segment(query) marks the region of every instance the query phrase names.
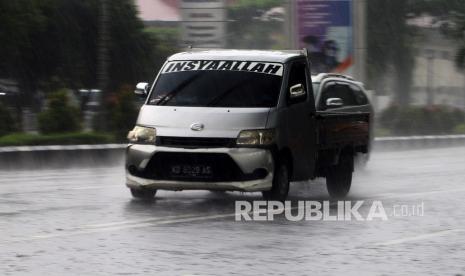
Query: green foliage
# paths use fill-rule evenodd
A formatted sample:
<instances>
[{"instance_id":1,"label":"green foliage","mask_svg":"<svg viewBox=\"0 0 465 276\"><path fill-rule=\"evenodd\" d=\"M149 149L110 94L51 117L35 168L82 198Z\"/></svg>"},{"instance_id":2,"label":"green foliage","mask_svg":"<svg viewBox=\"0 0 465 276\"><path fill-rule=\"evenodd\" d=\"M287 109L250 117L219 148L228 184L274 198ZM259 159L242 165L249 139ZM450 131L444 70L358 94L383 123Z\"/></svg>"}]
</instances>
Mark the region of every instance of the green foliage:
<instances>
[{"instance_id":1,"label":"green foliage","mask_svg":"<svg viewBox=\"0 0 465 276\"><path fill-rule=\"evenodd\" d=\"M135 97L133 90L131 86L125 85L111 98L110 106L109 111L109 124L111 130L119 141L126 141L126 137L128 132L133 128L136 122L139 110L135 103Z\"/></svg>"},{"instance_id":2,"label":"green foliage","mask_svg":"<svg viewBox=\"0 0 465 276\"><path fill-rule=\"evenodd\" d=\"M112 143L115 141L112 135L108 134L87 132L89 133L69 133L55 134L41 135L35 134L17 133L4 136L0 137L0 146L12 146L35 145L65 145L88 144L103 144Z\"/></svg>"},{"instance_id":3,"label":"green foliage","mask_svg":"<svg viewBox=\"0 0 465 276\"><path fill-rule=\"evenodd\" d=\"M283 5L283 2L278 0L238 0L240 1L235 1L233 5L229 6L227 11L229 20L227 24L228 35L227 38L227 44L229 48L262 49L271 49L276 43L274 37L281 33L284 27L283 22L273 21L263 21L259 19L266 11L274 7L278 7Z\"/></svg>"},{"instance_id":4,"label":"green foliage","mask_svg":"<svg viewBox=\"0 0 465 276\"><path fill-rule=\"evenodd\" d=\"M166 58L167 57L179 51L179 42L180 34L178 28L170 27L147 27L144 31L151 39L154 43L153 42L154 61L151 68L151 73L154 73L161 68ZM153 79L153 74L149 76Z\"/></svg>"},{"instance_id":5,"label":"green foliage","mask_svg":"<svg viewBox=\"0 0 465 276\"><path fill-rule=\"evenodd\" d=\"M444 16L452 13L459 12L463 12L465 9L465 4L463 0L409 0L410 12L417 15L426 13L430 14L434 16Z\"/></svg>"},{"instance_id":6,"label":"green foliage","mask_svg":"<svg viewBox=\"0 0 465 276\"><path fill-rule=\"evenodd\" d=\"M175 27L147 27L144 32L151 36L157 43L155 46L155 50L158 50L164 52L168 52L170 54L176 52L179 44L179 40L180 36L179 29Z\"/></svg>"},{"instance_id":7,"label":"green foliage","mask_svg":"<svg viewBox=\"0 0 465 276\"><path fill-rule=\"evenodd\" d=\"M138 13L133 0L110 0L110 14L109 59L110 63L109 70L109 89L113 91L120 88L122 85L129 84L133 86L142 79L152 79L155 69L153 65L156 61L164 60L167 56L157 56L154 50L154 46L159 44L156 40L144 31L144 25L138 17Z\"/></svg>"},{"instance_id":8,"label":"green foliage","mask_svg":"<svg viewBox=\"0 0 465 276\"><path fill-rule=\"evenodd\" d=\"M0 44L0 75L17 80L21 86L23 104L39 104L35 97L36 91L40 88L47 91L48 83L57 79L66 87L73 89L80 88L97 88L99 37L99 17L101 13L101 0L15 0L13 1L0 1L0 41L5 42ZM140 78L153 77L153 62L156 57L153 52L153 44L157 42L144 32L144 26L138 17L136 8L133 0L113 0L109 2L108 44L109 78L108 89L112 90L126 83L135 84Z\"/></svg>"},{"instance_id":9,"label":"green foliage","mask_svg":"<svg viewBox=\"0 0 465 276\"><path fill-rule=\"evenodd\" d=\"M13 118L10 112L5 106L0 103L0 136L2 136L15 131L16 130L16 126Z\"/></svg>"},{"instance_id":10,"label":"green foliage","mask_svg":"<svg viewBox=\"0 0 465 276\"><path fill-rule=\"evenodd\" d=\"M382 128L388 129L393 135L419 135L442 134L449 134L454 133L459 125L464 124L465 120L465 113L459 110L443 106L423 107L408 107L392 106L380 113L379 122Z\"/></svg>"},{"instance_id":11,"label":"green foliage","mask_svg":"<svg viewBox=\"0 0 465 276\"><path fill-rule=\"evenodd\" d=\"M413 42L416 38L416 33L414 27L407 26L406 21L409 17L420 16L426 13L435 16L440 20L448 19L444 22L452 22L449 26L445 25L440 31L462 42L463 46L458 49L456 63L459 68L465 68L465 35L463 31L465 27L465 1L461 0L371 0L366 2L367 6L367 84L375 90L382 93L387 86L382 80L387 71L392 70L395 78L393 81L396 100L397 104L404 106L409 103L413 69L415 65L414 61Z\"/></svg>"},{"instance_id":12,"label":"green foliage","mask_svg":"<svg viewBox=\"0 0 465 276\"><path fill-rule=\"evenodd\" d=\"M465 48L460 48L462 49L459 49L456 55L455 61L456 67L463 70L465 66Z\"/></svg>"},{"instance_id":13,"label":"green foliage","mask_svg":"<svg viewBox=\"0 0 465 276\"><path fill-rule=\"evenodd\" d=\"M461 0L408 0L409 8L409 12L413 15L420 15L426 13L440 18L440 20L447 19L446 23L441 28L442 33L460 42L461 44L458 49L456 55L456 67L460 69L465 69L465 32L464 34L465 26L465 1Z\"/></svg>"},{"instance_id":14,"label":"green foliage","mask_svg":"<svg viewBox=\"0 0 465 276\"><path fill-rule=\"evenodd\" d=\"M447 25L443 28L443 32L450 37L460 42L457 51L456 55L455 62L457 68L463 70L465 69L465 32L464 34L465 26L465 1L459 1L459 3L456 1L451 1L451 8L454 8L449 11L449 20L453 23ZM437 1L432 2L438 2Z\"/></svg>"},{"instance_id":15,"label":"green foliage","mask_svg":"<svg viewBox=\"0 0 465 276\"><path fill-rule=\"evenodd\" d=\"M374 129L374 133L375 135L373 136L378 137L387 137L392 135L390 130L384 128L380 128L378 127Z\"/></svg>"},{"instance_id":16,"label":"green foliage","mask_svg":"<svg viewBox=\"0 0 465 276\"><path fill-rule=\"evenodd\" d=\"M47 134L52 133L56 133L71 132L80 130L80 116L79 111L75 106L70 105L68 97L66 91L62 90L51 94L48 99L48 108L44 111L39 114L39 128L42 133Z\"/></svg>"},{"instance_id":17,"label":"green foliage","mask_svg":"<svg viewBox=\"0 0 465 276\"><path fill-rule=\"evenodd\" d=\"M465 123L462 124L458 125L457 125L454 130L454 133L457 134L465 134Z\"/></svg>"},{"instance_id":18,"label":"green foliage","mask_svg":"<svg viewBox=\"0 0 465 276\"><path fill-rule=\"evenodd\" d=\"M232 6L232 9L243 10L243 9L250 10L254 10L261 11L269 9L273 7L279 6L283 4L281 0L236 0Z\"/></svg>"},{"instance_id":19,"label":"green foliage","mask_svg":"<svg viewBox=\"0 0 465 276\"><path fill-rule=\"evenodd\" d=\"M394 91L396 91L396 102L401 105L408 105L410 98L410 93L414 63L412 44L412 39L414 36L414 31L406 23L407 16L411 13L414 6L409 1L401 0L371 0L367 2L367 57L368 85L377 91L382 93L387 85L381 81L388 68L392 68L394 73Z\"/></svg>"}]
</instances>

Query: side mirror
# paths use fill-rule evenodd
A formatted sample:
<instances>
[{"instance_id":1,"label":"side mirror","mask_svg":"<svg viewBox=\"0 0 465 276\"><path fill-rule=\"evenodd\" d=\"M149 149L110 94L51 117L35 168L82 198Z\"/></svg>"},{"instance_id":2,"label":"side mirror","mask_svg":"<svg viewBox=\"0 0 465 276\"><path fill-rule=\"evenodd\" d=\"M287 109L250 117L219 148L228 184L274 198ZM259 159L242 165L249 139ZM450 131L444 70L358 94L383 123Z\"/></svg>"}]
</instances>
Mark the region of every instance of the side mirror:
<instances>
[{"instance_id":1,"label":"side mirror","mask_svg":"<svg viewBox=\"0 0 465 276\"><path fill-rule=\"evenodd\" d=\"M335 108L338 107L342 107L344 104L343 100L340 98L330 98L326 100L326 105L327 107L331 107Z\"/></svg>"},{"instance_id":2,"label":"side mirror","mask_svg":"<svg viewBox=\"0 0 465 276\"><path fill-rule=\"evenodd\" d=\"M289 91L290 99L292 100L299 99L306 96L306 92L304 86L301 84L297 84L291 87L290 87Z\"/></svg>"},{"instance_id":3,"label":"side mirror","mask_svg":"<svg viewBox=\"0 0 465 276\"><path fill-rule=\"evenodd\" d=\"M149 85L148 83L142 82L140 83L138 83L135 90L134 91L135 94L141 97L146 97L148 93Z\"/></svg>"}]
</instances>

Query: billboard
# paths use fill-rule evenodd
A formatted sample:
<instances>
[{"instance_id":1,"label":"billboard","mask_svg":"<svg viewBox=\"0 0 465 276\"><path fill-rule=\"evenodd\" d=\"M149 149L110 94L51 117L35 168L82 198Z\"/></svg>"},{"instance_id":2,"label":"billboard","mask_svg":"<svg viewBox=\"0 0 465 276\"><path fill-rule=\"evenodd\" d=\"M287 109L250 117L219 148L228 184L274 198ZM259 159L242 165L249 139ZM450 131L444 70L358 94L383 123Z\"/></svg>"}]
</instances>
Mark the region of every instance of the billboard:
<instances>
[{"instance_id":1,"label":"billboard","mask_svg":"<svg viewBox=\"0 0 465 276\"><path fill-rule=\"evenodd\" d=\"M296 32L296 44L300 48L307 48L309 52L313 72L317 73L322 72L335 72L348 74L352 74L353 62L353 31L352 8L352 0L295 0L294 13Z\"/></svg>"}]
</instances>

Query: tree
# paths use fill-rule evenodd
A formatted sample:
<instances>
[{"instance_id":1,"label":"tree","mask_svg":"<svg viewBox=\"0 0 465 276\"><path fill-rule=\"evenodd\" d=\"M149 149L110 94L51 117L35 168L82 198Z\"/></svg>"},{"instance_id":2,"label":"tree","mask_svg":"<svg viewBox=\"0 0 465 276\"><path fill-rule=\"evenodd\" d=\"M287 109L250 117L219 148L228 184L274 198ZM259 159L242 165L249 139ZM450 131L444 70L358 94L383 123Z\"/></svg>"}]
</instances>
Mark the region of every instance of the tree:
<instances>
[{"instance_id":1,"label":"tree","mask_svg":"<svg viewBox=\"0 0 465 276\"><path fill-rule=\"evenodd\" d=\"M0 73L2 77L12 78L18 81L24 94L22 101L28 105L36 101L35 92L37 89L39 79L51 74L51 70L55 66L51 64L56 53L47 47L41 47L44 43L49 44L45 35L49 21L45 13L46 8L50 1L29 0L19 0L15 1L0 1L0 42L0 57Z\"/></svg>"},{"instance_id":2,"label":"tree","mask_svg":"<svg viewBox=\"0 0 465 276\"><path fill-rule=\"evenodd\" d=\"M15 131L16 130L16 126L12 116L9 110L1 103L0 104L0 136L2 136L10 133Z\"/></svg>"},{"instance_id":3,"label":"tree","mask_svg":"<svg viewBox=\"0 0 465 276\"><path fill-rule=\"evenodd\" d=\"M126 141L126 137L128 132L133 128L136 122L139 111L135 103L135 95L133 92L133 86L124 85L111 97L109 105L110 119L107 124L110 124L110 128L114 130L113 132L115 136L118 141Z\"/></svg>"},{"instance_id":4,"label":"tree","mask_svg":"<svg viewBox=\"0 0 465 276\"><path fill-rule=\"evenodd\" d=\"M451 3L453 6L453 11L449 11L448 16L449 14L449 21L443 30L445 34L459 41L459 46L457 50L456 57L455 61L457 68L461 69L462 71L465 70L465 2L461 1L452 1ZM442 15L447 14L445 9Z\"/></svg>"},{"instance_id":5,"label":"tree","mask_svg":"<svg viewBox=\"0 0 465 276\"><path fill-rule=\"evenodd\" d=\"M58 80L63 85L69 88L97 88L97 66L98 36L99 0L16 0L14 1L0 1L0 51L0 76L14 79L18 81L21 87L23 104L33 105L38 103L37 98L37 90L46 89L52 80ZM152 65L154 61L153 44L157 43L144 30L144 26L137 16L137 11L132 0L112 0L109 9L109 79L108 88L111 92L126 83L133 85L140 79L144 79L153 74Z\"/></svg>"},{"instance_id":6,"label":"tree","mask_svg":"<svg viewBox=\"0 0 465 276\"><path fill-rule=\"evenodd\" d=\"M410 16L418 16L424 14L428 14L434 16L439 20L445 21L441 30L445 34L461 42L461 46L457 50L456 59L456 63L459 68L465 68L465 1L460 0L371 0L367 2L368 10L367 24L368 50L368 79L369 85L379 91L384 89L385 85L382 81L382 77L389 68L394 72L395 81L396 102L401 105L405 105L409 103L409 97L412 80L412 75L414 64L412 44L415 38L415 30L407 25L405 20Z\"/></svg>"},{"instance_id":7,"label":"tree","mask_svg":"<svg viewBox=\"0 0 465 276\"><path fill-rule=\"evenodd\" d=\"M148 27L144 30L151 38L154 43L153 43L154 63L151 67L153 74L158 71L162 66L167 57L174 54L180 50L179 42L180 36L180 31L178 27ZM153 75L149 76L153 79ZM148 81L150 79L144 79Z\"/></svg>"},{"instance_id":8,"label":"tree","mask_svg":"<svg viewBox=\"0 0 465 276\"><path fill-rule=\"evenodd\" d=\"M278 29L277 33L281 33L283 29L283 22L275 21L263 21L261 18L265 12L274 7L279 7L283 5L282 1L276 0L240 0L229 6L227 11L228 15L227 32L228 32L227 41L228 48L241 48L256 49L271 48L273 45L273 35Z\"/></svg>"},{"instance_id":9,"label":"tree","mask_svg":"<svg viewBox=\"0 0 465 276\"><path fill-rule=\"evenodd\" d=\"M111 0L110 15L111 20L110 29L110 68L109 73L110 79L109 88L113 91L120 88L122 85L127 84L134 86L140 79L147 79L153 76L154 72L154 63L166 57L157 57L153 46L158 44L155 39L144 31L144 25L137 16L137 10L132 0Z\"/></svg>"},{"instance_id":10,"label":"tree","mask_svg":"<svg viewBox=\"0 0 465 276\"><path fill-rule=\"evenodd\" d=\"M39 114L39 127L41 132L45 134L53 133L57 133L70 132L81 130L79 110L74 106L69 103L69 99L66 90L61 90L50 94L48 101L48 108L44 111Z\"/></svg>"},{"instance_id":11,"label":"tree","mask_svg":"<svg viewBox=\"0 0 465 276\"><path fill-rule=\"evenodd\" d=\"M397 103L401 105L407 105L410 100L410 92L412 81L412 75L414 64L413 50L411 46L413 38L413 30L407 26L406 22L407 16L410 11L409 2L404 0L371 0L367 2L367 43L368 47L367 51L368 85L372 87L377 91L381 91L385 89L386 84L381 81L388 68L393 69L395 79L394 83L395 97Z\"/></svg>"}]
</instances>

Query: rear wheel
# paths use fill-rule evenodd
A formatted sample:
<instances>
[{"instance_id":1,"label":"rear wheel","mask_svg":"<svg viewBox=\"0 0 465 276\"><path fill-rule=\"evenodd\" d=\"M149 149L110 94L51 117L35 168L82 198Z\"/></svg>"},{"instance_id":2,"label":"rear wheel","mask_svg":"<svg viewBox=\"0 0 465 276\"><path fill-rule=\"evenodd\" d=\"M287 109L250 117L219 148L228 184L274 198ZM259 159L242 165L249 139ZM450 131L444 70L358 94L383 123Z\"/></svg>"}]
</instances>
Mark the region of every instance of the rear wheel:
<instances>
[{"instance_id":1,"label":"rear wheel","mask_svg":"<svg viewBox=\"0 0 465 276\"><path fill-rule=\"evenodd\" d=\"M158 190L141 189L137 189L131 188L130 190L133 197L138 199L149 200L154 198L157 191Z\"/></svg>"},{"instance_id":2,"label":"rear wheel","mask_svg":"<svg viewBox=\"0 0 465 276\"><path fill-rule=\"evenodd\" d=\"M346 197L350 190L351 186L354 161L353 155L349 153L341 154L340 159L338 164L330 167L326 179L327 189L330 196L334 198L342 198Z\"/></svg>"},{"instance_id":3,"label":"rear wheel","mask_svg":"<svg viewBox=\"0 0 465 276\"><path fill-rule=\"evenodd\" d=\"M278 164L278 166L276 167L273 179L272 189L268 191L263 191L262 194L265 200L275 200L284 201L287 197L289 190L290 183L288 166L285 164Z\"/></svg>"}]
</instances>

